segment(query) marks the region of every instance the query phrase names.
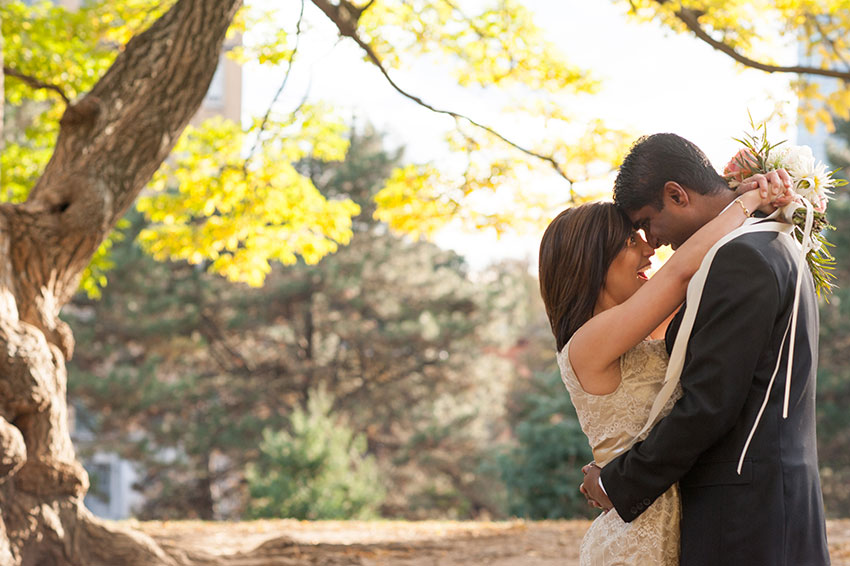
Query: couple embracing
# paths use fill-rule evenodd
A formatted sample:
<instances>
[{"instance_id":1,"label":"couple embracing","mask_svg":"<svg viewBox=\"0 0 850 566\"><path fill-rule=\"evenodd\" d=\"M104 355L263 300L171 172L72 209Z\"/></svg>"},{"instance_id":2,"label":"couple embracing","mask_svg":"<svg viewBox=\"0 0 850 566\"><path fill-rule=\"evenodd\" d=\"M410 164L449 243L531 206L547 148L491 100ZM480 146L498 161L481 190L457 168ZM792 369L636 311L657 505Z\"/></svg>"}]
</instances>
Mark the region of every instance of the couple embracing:
<instances>
[{"instance_id":1,"label":"couple embracing","mask_svg":"<svg viewBox=\"0 0 850 566\"><path fill-rule=\"evenodd\" d=\"M586 467L582 493L604 512L590 526L581 547L581 565L625 565L821 566L829 563L815 440L815 377L817 361L818 309L812 278L808 270L797 284L798 271L807 269L789 225L766 216L792 200L789 175L782 169L745 179L734 192L695 145L674 134L658 134L638 140L622 164L615 184L614 203L591 203L563 211L547 228L540 246L540 288L557 345L562 376L596 461ZM645 275L655 248L668 243L677 251L650 280Z\"/></svg>"}]
</instances>

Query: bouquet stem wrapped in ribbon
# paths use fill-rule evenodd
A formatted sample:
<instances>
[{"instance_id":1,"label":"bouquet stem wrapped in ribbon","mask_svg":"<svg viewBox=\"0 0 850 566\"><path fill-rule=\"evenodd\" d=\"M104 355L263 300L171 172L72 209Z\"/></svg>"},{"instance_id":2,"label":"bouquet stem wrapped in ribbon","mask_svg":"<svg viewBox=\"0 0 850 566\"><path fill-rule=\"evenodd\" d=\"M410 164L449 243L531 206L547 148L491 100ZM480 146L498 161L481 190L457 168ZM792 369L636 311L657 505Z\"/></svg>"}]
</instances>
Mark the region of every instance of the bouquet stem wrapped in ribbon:
<instances>
[{"instance_id":1,"label":"bouquet stem wrapped in ribbon","mask_svg":"<svg viewBox=\"0 0 850 566\"><path fill-rule=\"evenodd\" d=\"M806 259L812 274L818 295L828 296L833 286L835 260L829 250L832 245L826 239L824 233L834 227L827 221L826 210L833 188L848 184L845 180L832 177L835 171L828 171L825 164L816 160L808 146L783 145L785 141L774 144L768 142L765 124L756 125L751 123L754 132L736 140L745 145L726 166L723 174L732 189L736 188L742 180L757 173L764 173L781 168L787 171L792 180L792 189L796 195L794 201L774 213L795 226L794 233L806 252Z\"/></svg>"}]
</instances>

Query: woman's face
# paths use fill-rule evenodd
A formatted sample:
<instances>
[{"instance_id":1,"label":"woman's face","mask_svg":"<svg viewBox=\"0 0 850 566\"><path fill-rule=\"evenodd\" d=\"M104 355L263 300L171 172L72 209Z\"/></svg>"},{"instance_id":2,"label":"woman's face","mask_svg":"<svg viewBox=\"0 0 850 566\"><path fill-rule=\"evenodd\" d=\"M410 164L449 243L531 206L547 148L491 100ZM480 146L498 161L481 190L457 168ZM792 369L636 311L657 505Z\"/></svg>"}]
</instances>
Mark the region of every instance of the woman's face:
<instances>
[{"instance_id":1,"label":"woman's face","mask_svg":"<svg viewBox=\"0 0 850 566\"><path fill-rule=\"evenodd\" d=\"M650 257L654 254L655 250L650 246L638 232L632 232L624 248L620 251L611 264L607 272L602 294L606 294L616 304L621 304L634 294L648 279L646 273L651 267Z\"/></svg>"}]
</instances>

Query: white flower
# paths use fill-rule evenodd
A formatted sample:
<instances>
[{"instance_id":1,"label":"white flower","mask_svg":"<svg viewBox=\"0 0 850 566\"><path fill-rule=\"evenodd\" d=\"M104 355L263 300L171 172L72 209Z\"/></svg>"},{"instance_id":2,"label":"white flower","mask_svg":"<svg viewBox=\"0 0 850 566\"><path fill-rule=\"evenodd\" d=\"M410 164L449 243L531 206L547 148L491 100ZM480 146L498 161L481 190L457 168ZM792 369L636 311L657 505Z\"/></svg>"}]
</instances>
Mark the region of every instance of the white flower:
<instances>
[{"instance_id":1,"label":"white flower","mask_svg":"<svg viewBox=\"0 0 850 566\"><path fill-rule=\"evenodd\" d=\"M816 161L810 147L806 146L779 146L770 153L770 161L778 167L785 168L792 177L802 178L811 176L815 168Z\"/></svg>"},{"instance_id":2,"label":"white flower","mask_svg":"<svg viewBox=\"0 0 850 566\"><path fill-rule=\"evenodd\" d=\"M785 167L785 157L790 149L790 146L784 145L780 145L780 146L769 151L767 162L767 170L773 170Z\"/></svg>"},{"instance_id":3,"label":"white flower","mask_svg":"<svg viewBox=\"0 0 850 566\"><path fill-rule=\"evenodd\" d=\"M825 204L832 192L830 188L834 186L834 182L824 162L817 162L809 146L780 146L770 152L769 157L769 165L775 168L783 168L788 172L792 179L795 192L813 204L817 210L825 208Z\"/></svg>"}]
</instances>

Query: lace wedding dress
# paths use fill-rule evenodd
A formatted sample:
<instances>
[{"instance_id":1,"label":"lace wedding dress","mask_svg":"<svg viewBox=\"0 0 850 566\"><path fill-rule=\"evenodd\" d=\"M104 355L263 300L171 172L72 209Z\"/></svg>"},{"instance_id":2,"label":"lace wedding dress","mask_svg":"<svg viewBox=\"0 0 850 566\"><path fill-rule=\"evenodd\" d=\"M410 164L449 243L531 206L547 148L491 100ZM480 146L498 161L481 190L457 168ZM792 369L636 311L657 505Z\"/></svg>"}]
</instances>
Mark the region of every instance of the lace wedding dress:
<instances>
[{"instance_id":1,"label":"lace wedding dress","mask_svg":"<svg viewBox=\"0 0 850 566\"><path fill-rule=\"evenodd\" d=\"M621 383L614 392L604 395L593 395L583 391L567 357L569 342L557 356L563 382L568 390L582 428L590 443L596 463L602 466L630 447L633 439L641 430L646 422L653 402L664 381L668 358L663 340L643 341L620 358ZM680 502L677 488L675 484L631 523L624 522L614 509L601 515L592 523L583 540L580 552L580 566L631 566L646 565L679 566L679 542ZM680 385L662 411L662 416L667 414L681 394Z\"/></svg>"}]
</instances>

